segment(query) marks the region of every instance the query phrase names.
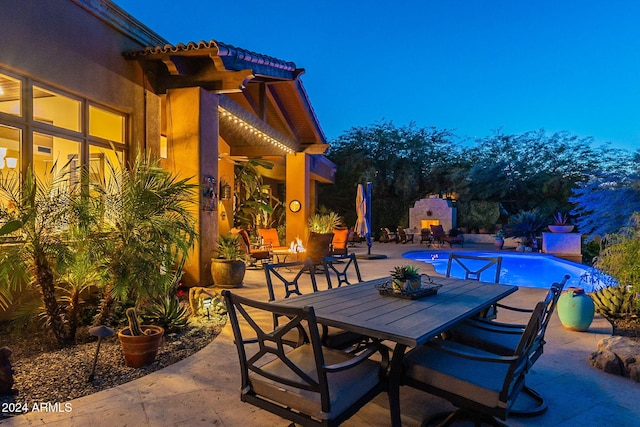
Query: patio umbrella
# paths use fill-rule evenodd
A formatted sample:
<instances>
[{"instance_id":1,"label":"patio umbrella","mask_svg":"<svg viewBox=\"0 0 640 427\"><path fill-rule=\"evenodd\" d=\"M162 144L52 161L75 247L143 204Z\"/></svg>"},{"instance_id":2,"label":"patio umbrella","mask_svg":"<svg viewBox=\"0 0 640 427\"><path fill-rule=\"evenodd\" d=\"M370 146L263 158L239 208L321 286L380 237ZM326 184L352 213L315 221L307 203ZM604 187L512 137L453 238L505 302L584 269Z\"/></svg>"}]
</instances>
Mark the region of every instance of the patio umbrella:
<instances>
[{"instance_id":1,"label":"patio umbrella","mask_svg":"<svg viewBox=\"0 0 640 427\"><path fill-rule=\"evenodd\" d=\"M367 236L366 237L368 249L366 256L357 256L366 259L382 259L386 258L386 255L381 255L371 254L372 241L371 238L371 204L372 186L372 182L367 182L366 190L362 184L358 184L357 190L356 201L357 222L356 223L355 230L358 234Z\"/></svg>"},{"instance_id":2,"label":"patio umbrella","mask_svg":"<svg viewBox=\"0 0 640 427\"><path fill-rule=\"evenodd\" d=\"M367 210L367 203L365 195L364 188L362 184L358 184L357 189L356 201L355 205L356 205L357 220L354 231L360 236L366 236L369 231L369 226L366 218Z\"/></svg>"}]
</instances>

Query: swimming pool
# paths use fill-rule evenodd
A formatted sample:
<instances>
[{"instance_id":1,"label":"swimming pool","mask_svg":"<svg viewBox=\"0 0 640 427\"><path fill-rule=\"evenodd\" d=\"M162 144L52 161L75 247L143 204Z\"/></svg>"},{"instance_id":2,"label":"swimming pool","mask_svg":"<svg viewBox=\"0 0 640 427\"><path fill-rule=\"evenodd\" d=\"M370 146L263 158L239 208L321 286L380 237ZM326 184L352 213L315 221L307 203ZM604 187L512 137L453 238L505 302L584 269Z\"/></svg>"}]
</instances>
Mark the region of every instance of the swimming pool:
<instances>
[{"instance_id":1,"label":"swimming pool","mask_svg":"<svg viewBox=\"0 0 640 427\"><path fill-rule=\"evenodd\" d=\"M560 281L566 273L570 277L564 288L571 286L581 287L590 292L594 287L593 280L588 280L588 273L592 271L590 267L545 254L533 254L510 252L476 252L466 251L461 253L468 255L477 256L494 257L498 255L502 256L502 265L499 283L516 285L525 287L548 288L552 283ZM432 264L437 272L445 275L450 251L413 251L403 254L403 257L414 260ZM452 271L452 277L463 277L463 269L454 265ZM484 273L491 278L495 273L495 267L492 267ZM595 281L595 288L602 286L601 282ZM468 266L473 267L472 263Z\"/></svg>"}]
</instances>

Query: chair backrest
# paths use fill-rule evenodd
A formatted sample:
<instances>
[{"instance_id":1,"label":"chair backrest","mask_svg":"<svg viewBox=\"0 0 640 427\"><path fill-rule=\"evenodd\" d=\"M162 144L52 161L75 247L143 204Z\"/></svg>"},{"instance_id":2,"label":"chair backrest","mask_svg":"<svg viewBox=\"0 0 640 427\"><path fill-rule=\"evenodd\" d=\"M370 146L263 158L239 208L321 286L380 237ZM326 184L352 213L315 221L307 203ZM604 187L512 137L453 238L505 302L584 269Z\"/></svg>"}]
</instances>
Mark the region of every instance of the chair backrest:
<instances>
[{"instance_id":1,"label":"chair backrest","mask_svg":"<svg viewBox=\"0 0 640 427\"><path fill-rule=\"evenodd\" d=\"M406 240L407 236L406 232L403 227L398 227L397 230L399 236L401 240Z\"/></svg>"},{"instance_id":2,"label":"chair backrest","mask_svg":"<svg viewBox=\"0 0 640 427\"><path fill-rule=\"evenodd\" d=\"M431 238L431 230L426 228L422 228L421 231L421 242L424 241L429 241Z\"/></svg>"},{"instance_id":3,"label":"chair backrest","mask_svg":"<svg viewBox=\"0 0 640 427\"><path fill-rule=\"evenodd\" d=\"M547 326L551 318L557 304L559 298L567 281L570 277L569 275L565 275L561 281L557 283L553 283L550 288L543 303L544 303L544 311L541 326L530 358L532 364L538 359L543 352L543 348L545 343L544 339Z\"/></svg>"},{"instance_id":4,"label":"chair backrest","mask_svg":"<svg viewBox=\"0 0 640 427\"><path fill-rule=\"evenodd\" d=\"M434 237L438 238L442 237L446 237L446 234L444 230L442 225L430 225L431 233L432 233Z\"/></svg>"},{"instance_id":5,"label":"chair backrest","mask_svg":"<svg viewBox=\"0 0 640 427\"><path fill-rule=\"evenodd\" d=\"M348 229L334 229L333 231L334 235L332 240L332 244L331 248L332 248L331 254L335 256L338 255L347 255L347 250L348 240L350 232Z\"/></svg>"},{"instance_id":6,"label":"chair backrest","mask_svg":"<svg viewBox=\"0 0 640 427\"><path fill-rule=\"evenodd\" d=\"M337 287L344 285L350 285L349 275L351 270L351 275L355 274L357 281L362 283L362 279L357 260L356 255L352 253L344 257L325 257L323 260L323 265L327 282L328 289L333 288L331 276L335 274L337 281Z\"/></svg>"},{"instance_id":7,"label":"chair backrest","mask_svg":"<svg viewBox=\"0 0 640 427\"><path fill-rule=\"evenodd\" d=\"M546 305L544 301L539 301L534 309L515 350L514 355L515 359L510 365L505 378L500 396L501 401L513 404L517 395L524 386L525 375L530 369L535 359L532 360L532 355L537 351L536 343L541 331Z\"/></svg>"},{"instance_id":8,"label":"chair backrest","mask_svg":"<svg viewBox=\"0 0 640 427\"><path fill-rule=\"evenodd\" d=\"M319 332L313 307L298 308L278 306L263 302L255 301L235 294L225 289L222 293L225 299L237 349L241 368L242 394L250 393L253 387L251 376L257 376L284 385L320 394L323 412L330 412L330 404L327 377ZM315 360L315 369L310 372L307 366L301 366L299 360L290 358L290 348L285 336L294 330L303 331L307 329L311 343L305 345L310 346ZM259 322L261 314L271 314L287 320L272 328L266 326ZM275 359L279 360L279 364L289 369L265 369L265 364ZM298 356L301 352L297 349L292 351ZM243 326L239 323L243 319ZM243 328L244 323L249 326Z\"/></svg>"},{"instance_id":9,"label":"chair backrest","mask_svg":"<svg viewBox=\"0 0 640 427\"><path fill-rule=\"evenodd\" d=\"M313 293L318 291L315 273L315 268L311 260L283 263L271 263L265 264L264 268L269 296L269 301L276 300L274 284L281 284L284 288L284 298L288 298L293 294L298 295L302 294L300 290L299 282L305 273L309 273ZM286 276L280 271L283 269L287 270ZM293 278L289 277L293 275Z\"/></svg>"},{"instance_id":10,"label":"chair backrest","mask_svg":"<svg viewBox=\"0 0 640 427\"><path fill-rule=\"evenodd\" d=\"M240 236L245 248L246 252L249 253L250 251L251 246L250 242L250 238L247 231L244 229L240 229L238 233Z\"/></svg>"},{"instance_id":11,"label":"chair backrest","mask_svg":"<svg viewBox=\"0 0 640 427\"><path fill-rule=\"evenodd\" d=\"M490 257L463 255L457 253L451 252L449 256L446 273L446 277L451 277L452 269L455 267L461 267L464 273L464 279L475 280L481 281L481 274L495 265L495 273L492 282L495 283L499 283L501 270L502 257Z\"/></svg>"},{"instance_id":12,"label":"chair backrest","mask_svg":"<svg viewBox=\"0 0 640 427\"><path fill-rule=\"evenodd\" d=\"M268 248L272 248L281 247L277 229L273 228L266 229L258 229L258 233L262 239L264 245Z\"/></svg>"}]
</instances>

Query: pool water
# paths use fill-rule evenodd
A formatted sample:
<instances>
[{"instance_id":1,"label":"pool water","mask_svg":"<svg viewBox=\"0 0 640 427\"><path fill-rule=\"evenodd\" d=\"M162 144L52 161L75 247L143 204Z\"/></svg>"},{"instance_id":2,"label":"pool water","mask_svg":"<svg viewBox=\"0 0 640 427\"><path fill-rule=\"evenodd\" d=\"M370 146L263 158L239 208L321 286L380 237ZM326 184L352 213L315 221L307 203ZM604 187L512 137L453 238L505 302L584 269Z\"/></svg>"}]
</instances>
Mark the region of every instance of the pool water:
<instances>
[{"instance_id":1,"label":"pool water","mask_svg":"<svg viewBox=\"0 0 640 427\"><path fill-rule=\"evenodd\" d=\"M587 291L591 291L604 285L601 281L590 278L594 270L590 267L562 259L546 254L531 254L511 252L476 252L466 251L460 253L465 255L491 257L502 256L502 266L500 276L500 283L516 285L525 287L548 288L552 283L561 281L564 275L568 274L571 278L566 283L565 288L570 286L581 287ZM438 273L445 275L450 251L414 251L403 254L405 258L432 264ZM481 279L492 282L495 275L495 265L482 273ZM461 267L454 264L452 268L451 276L461 278L465 276ZM466 262L470 269L474 269L474 261ZM596 270L596 274L600 273L606 281L606 276Z\"/></svg>"}]
</instances>

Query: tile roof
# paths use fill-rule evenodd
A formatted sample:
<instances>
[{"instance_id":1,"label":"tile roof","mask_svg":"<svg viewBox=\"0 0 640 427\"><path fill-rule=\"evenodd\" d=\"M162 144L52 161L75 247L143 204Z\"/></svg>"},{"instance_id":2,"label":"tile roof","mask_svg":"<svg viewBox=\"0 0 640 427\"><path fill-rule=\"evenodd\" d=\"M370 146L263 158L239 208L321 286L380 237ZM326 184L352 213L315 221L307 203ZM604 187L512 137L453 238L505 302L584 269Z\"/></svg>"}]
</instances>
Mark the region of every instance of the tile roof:
<instances>
[{"instance_id":1,"label":"tile roof","mask_svg":"<svg viewBox=\"0 0 640 427\"><path fill-rule=\"evenodd\" d=\"M185 44L181 43L174 45L168 44L161 46L152 46L139 50L125 52L124 55L129 59L142 59L162 55L185 55L196 54L200 52L205 53L211 51L221 58L225 67L230 70L239 70L249 68L253 69L255 74L260 74L275 77L294 79L300 71L296 67L295 63L282 60L267 55L261 54L213 40L208 41L190 42Z\"/></svg>"}]
</instances>

